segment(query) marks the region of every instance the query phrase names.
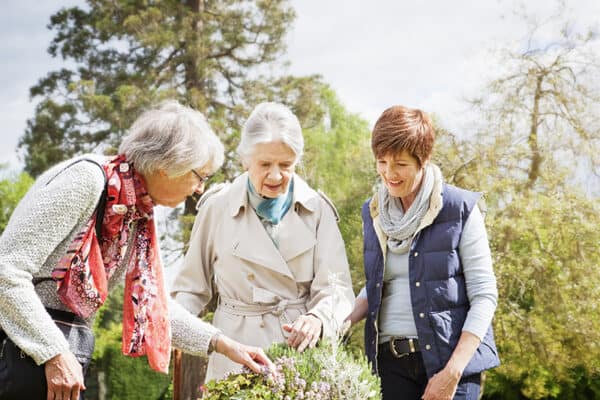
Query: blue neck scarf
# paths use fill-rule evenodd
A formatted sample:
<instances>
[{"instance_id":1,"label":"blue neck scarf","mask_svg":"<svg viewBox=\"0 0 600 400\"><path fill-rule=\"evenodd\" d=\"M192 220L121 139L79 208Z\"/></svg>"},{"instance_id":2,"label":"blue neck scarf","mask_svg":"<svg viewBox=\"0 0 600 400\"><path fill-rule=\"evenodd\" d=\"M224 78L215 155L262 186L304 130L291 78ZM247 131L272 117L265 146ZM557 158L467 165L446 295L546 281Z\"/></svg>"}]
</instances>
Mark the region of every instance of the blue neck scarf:
<instances>
[{"instance_id":1,"label":"blue neck scarf","mask_svg":"<svg viewBox=\"0 0 600 400\"><path fill-rule=\"evenodd\" d=\"M263 220L265 220L274 225L277 225L285 215L291 206L293 198L293 179L289 182L287 193L281 195L275 198L266 198L257 193L249 178L247 186L251 204L258 216Z\"/></svg>"}]
</instances>

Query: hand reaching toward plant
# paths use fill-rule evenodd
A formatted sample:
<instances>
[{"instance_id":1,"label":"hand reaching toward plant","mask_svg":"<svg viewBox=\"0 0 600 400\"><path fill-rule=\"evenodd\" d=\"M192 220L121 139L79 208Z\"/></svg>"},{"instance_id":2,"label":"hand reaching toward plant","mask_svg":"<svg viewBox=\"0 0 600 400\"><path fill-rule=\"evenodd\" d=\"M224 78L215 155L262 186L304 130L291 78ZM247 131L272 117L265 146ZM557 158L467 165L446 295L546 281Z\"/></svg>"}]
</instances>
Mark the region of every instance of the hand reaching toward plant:
<instances>
[{"instance_id":1,"label":"hand reaching toward plant","mask_svg":"<svg viewBox=\"0 0 600 400\"><path fill-rule=\"evenodd\" d=\"M287 341L288 345L295 348L300 352L304 351L307 347L314 348L320 337L322 328L322 321L314 315L310 314L300 315L292 324L285 324L282 326L284 330L290 334Z\"/></svg>"},{"instance_id":2,"label":"hand reaching toward plant","mask_svg":"<svg viewBox=\"0 0 600 400\"><path fill-rule=\"evenodd\" d=\"M215 339L215 351L222 354L235 362L246 366L255 373L262 373L266 366L272 375L275 373L275 367L271 360L267 357L262 348L242 344L224 335L219 334Z\"/></svg>"}]
</instances>

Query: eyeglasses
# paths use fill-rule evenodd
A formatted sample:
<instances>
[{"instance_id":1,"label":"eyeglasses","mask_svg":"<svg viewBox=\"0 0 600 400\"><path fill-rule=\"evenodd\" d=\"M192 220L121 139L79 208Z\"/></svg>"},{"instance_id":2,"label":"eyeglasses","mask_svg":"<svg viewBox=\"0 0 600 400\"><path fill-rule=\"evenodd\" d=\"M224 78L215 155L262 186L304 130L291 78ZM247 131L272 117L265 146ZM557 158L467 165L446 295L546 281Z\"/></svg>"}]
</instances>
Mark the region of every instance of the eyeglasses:
<instances>
[{"instance_id":1,"label":"eyeglasses","mask_svg":"<svg viewBox=\"0 0 600 400\"><path fill-rule=\"evenodd\" d=\"M193 169L190 171L198 178L199 182L203 184L207 182L211 177L211 175L209 175L203 176L198 173Z\"/></svg>"}]
</instances>

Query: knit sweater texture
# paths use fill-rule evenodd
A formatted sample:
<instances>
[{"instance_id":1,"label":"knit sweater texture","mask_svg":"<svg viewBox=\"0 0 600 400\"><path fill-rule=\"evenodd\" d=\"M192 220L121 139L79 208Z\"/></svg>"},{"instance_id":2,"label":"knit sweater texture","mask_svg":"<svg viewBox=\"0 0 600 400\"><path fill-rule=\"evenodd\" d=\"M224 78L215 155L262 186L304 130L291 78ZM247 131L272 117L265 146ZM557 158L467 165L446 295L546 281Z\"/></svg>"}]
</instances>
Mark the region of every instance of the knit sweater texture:
<instances>
[{"instance_id":1,"label":"knit sweater texture","mask_svg":"<svg viewBox=\"0 0 600 400\"><path fill-rule=\"evenodd\" d=\"M46 311L45 307L68 311L57 296L56 283L50 279L33 286L32 278L50 278L53 269L76 235L91 218L105 185L103 172L95 163L84 161L73 164L73 160L68 160L50 169L40 176L15 209L7 226L0 239L0 327L18 347L40 364L69 349L68 343ZM193 355L206 355L210 338L219 330L191 314L173 300L169 299L169 317L171 322L173 346ZM122 262L109 281L109 293L123 283L127 262ZM103 163L104 157L88 155L83 157ZM92 315L88 321L91 326Z\"/></svg>"}]
</instances>

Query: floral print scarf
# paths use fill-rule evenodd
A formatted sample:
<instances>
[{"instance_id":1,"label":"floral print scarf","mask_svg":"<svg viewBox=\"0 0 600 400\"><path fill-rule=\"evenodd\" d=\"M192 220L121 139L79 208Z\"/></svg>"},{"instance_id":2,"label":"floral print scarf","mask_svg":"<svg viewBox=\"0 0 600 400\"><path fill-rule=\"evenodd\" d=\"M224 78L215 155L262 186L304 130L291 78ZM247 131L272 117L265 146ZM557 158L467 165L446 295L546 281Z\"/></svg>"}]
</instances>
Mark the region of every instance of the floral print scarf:
<instances>
[{"instance_id":1,"label":"floral print scarf","mask_svg":"<svg viewBox=\"0 0 600 400\"><path fill-rule=\"evenodd\" d=\"M153 202L146 190L144 180L125 159L121 154L102 165L107 177L107 196L102 225L101 239L96 237L96 213L71 243L67 252L60 260L52 275L57 282L59 299L76 314L86 318L93 314L104 302L108 293L108 282L121 262L127 262L123 314L122 353L131 356L146 355L151 368L168 374L171 338L163 273L153 215Z\"/></svg>"}]
</instances>

